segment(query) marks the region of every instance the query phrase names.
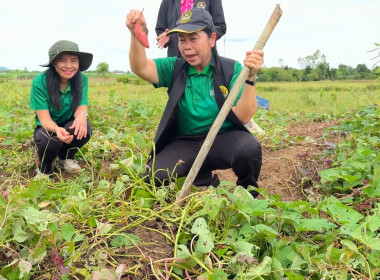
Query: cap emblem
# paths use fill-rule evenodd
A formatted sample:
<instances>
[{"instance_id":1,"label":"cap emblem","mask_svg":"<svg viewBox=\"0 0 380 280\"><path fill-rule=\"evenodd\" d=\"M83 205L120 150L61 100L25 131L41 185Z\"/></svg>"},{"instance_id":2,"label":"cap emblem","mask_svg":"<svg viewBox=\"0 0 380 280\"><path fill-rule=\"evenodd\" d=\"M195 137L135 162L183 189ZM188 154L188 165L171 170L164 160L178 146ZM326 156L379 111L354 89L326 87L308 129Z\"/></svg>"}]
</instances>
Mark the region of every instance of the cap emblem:
<instances>
[{"instance_id":1,"label":"cap emblem","mask_svg":"<svg viewBox=\"0 0 380 280\"><path fill-rule=\"evenodd\" d=\"M181 24L182 22L182 24L187 22L191 20L192 12L188 10L184 12L181 17L180 22Z\"/></svg>"},{"instance_id":2,"label":"cap emblem","mask_svg":"<svg viewBox=\"0 0 380 280\"><path fill-rule=\"evenodd\" d=\"M197 4L197 8L205 9L206 7L206 3L204 2L200 2L198 3Z\"/></svg>"}]
</instances>

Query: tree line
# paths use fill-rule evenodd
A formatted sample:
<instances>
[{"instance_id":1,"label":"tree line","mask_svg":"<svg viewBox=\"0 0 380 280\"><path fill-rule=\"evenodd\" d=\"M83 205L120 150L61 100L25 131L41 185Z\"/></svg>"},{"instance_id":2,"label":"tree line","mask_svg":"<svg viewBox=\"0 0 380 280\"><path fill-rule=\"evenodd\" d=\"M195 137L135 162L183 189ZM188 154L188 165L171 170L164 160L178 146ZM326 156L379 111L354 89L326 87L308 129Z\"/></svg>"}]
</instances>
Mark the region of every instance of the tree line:
<instances>
[{"instance_id":1,"label":"tree line","mask_svg":"<svg viewBox=\"0 0 380 280\"><path fill-rule=\"evenodd\" d=\"M287 66L275 67L266 68L266 67L261 68L258 74L258 81L262 82L303 81L339 80L374 80L380 77L380 66L375 67L371 70L364 64L358 64L355 68L341 63L337 68L330 67L329 63L326 60L326 56L322 54L318 49L313 55L298 59L298 63L301 65L301 69L292 68ZM280 65L282 61L280 58Z\"/></svg>"}]
</instances>

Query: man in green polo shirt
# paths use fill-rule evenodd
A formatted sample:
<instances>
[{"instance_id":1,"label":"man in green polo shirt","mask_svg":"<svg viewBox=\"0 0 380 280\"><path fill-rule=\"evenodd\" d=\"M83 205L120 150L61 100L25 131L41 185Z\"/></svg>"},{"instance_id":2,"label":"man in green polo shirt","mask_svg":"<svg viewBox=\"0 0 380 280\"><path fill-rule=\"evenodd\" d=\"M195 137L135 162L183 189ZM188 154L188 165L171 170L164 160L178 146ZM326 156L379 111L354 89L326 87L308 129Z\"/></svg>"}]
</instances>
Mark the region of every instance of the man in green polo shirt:
<instances>
[{"instance_id":1,"label":"man in green polo shirt","mask_svg":"<svg viewBox=\"0 0 380 280\"><path fill-rule=\"evenodd\" d=\"M177 26L167 33L179 33L179 49L183 58L171 57L151 60L147 58L144 47L139 42L135 34L134 26L137 20L146 23L141 11L132 10L127 16L126 24L131 32L131 44L129 53L131 69L136 74L143 79L150 82L156 87L168 87L169 99L157 130L155 141L155 154L151 155L148 166L156 185L168 184L170 179L187 175L224 101L225 97L231 89L242 68L239 62L219 56L216 50L216 35L211 16L207 11L198 8L186 11L177 22ZM248 51L243 64L251 69L249 76L224 124L216 137L193 185L216 185L211 176L213 170L232 168L238 178L237 184L244 187L253 186L258 187L257 182L261 167L262 157L260 144L243 125L250 121L257 109L255 86L255 77L263 62L263 51Z\"/></svg>"}]
</instances>

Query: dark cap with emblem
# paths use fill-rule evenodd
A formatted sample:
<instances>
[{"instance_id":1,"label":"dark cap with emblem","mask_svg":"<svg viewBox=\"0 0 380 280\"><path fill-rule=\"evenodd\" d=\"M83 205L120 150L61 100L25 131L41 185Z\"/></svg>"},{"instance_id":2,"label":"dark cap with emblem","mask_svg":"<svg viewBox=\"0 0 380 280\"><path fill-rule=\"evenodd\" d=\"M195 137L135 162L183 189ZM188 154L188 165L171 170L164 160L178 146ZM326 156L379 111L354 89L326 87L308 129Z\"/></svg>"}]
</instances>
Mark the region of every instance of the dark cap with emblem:
<instances>
[{"instance_id":1,"label":"dark cap with emblem","mask_svg":"<svg viewBox=\"0 0 380 280\"><path fill-rule=\"evenodd\" d=\"M167 34L178 33L194 33L198 31L202 30L206 28L209 28L214 31L215 30L213 22L212 17L209 12L203 9L199 8L194 9L185 11L180 18L176 23L176 27L170 30Z\"/></svg>"},{"instance_id":2,"label":"dark cap with emblem","mask_svg":"<svg viewBox=\"0 0 380 280\"><path fill-rule=\"evenodd\" d=\"M45 67L49 67L53 65L53 62L60 54L65 53L77 55L79 59L79 67L80 71L84 71L87 70L90 66L92 62L93 56L93 54L85 52L80 52L77 44L71 41L65 40L60 40L53 44L50 48L48 52L49 58L49 62L45 64L40 65L40 66Z\"/></svg>"}]
</instances>

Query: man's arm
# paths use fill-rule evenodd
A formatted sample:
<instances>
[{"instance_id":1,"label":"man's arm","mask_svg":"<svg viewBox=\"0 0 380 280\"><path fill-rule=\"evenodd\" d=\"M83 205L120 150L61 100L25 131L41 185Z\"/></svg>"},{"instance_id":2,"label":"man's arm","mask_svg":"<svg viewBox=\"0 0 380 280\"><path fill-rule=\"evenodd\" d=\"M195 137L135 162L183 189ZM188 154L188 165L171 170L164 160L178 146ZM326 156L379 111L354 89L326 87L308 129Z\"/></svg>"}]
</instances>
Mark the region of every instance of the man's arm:
<instances>
[{"instance_id":1,"label":"man's arm","mask_svg":"<svg viewBox=\"0 0 380 280\"><path fill-rule=\"evenodd\" d=\"M213 19L213 21L216 31L217 35L217 39L220 39L226 32L227 28L225 20L224 13L221 0L215 0L213 1L209 1L211 2L210 13Z\"/></svg>"},{"instance_id":2,"label":"man's arm","mask_svg":"<svg viewBox=\"0 0 380 280\"><path fill-rule=\"evenodd\" d=\"M144 46L137 40L134 30L137 20L140 19L144 25L146 23L145 19L141 11L135 10L131 10L126 19L126 25L131 33L131 40L129 54L130 66L132 71L141 78L149 82L156 84L158 83L158 76L156 67L155 62L151 59L147 58Z\"/></svg>"},{"instance_id":3,"label":"man's arm","mask_svg":"<svg viewBox=\"0 0 380 280\"><path fill-rule=\"evenodd\" d=\"M167 16L168 10L167 1L163 0L161 3L158 14L157 19L155 30L156 31L156 35L158 36L164 32L165 32L165 30L169 28L168 23L168 14Z\"/></svg>"}]
</instances>

